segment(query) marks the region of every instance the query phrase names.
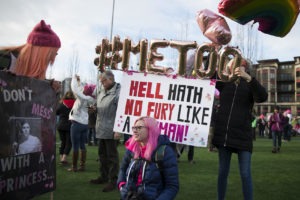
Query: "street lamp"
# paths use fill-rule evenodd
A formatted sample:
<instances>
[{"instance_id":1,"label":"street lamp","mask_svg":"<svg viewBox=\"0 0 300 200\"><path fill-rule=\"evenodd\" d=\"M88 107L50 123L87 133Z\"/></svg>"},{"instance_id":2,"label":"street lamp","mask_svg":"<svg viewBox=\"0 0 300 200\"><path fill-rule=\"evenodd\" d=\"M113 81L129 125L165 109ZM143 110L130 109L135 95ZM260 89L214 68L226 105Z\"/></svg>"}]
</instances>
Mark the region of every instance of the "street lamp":
<instances>
[{"instance_id":1,"label":"street lamp","mask_svg":"<svg viewBox=\"0 0 300 200\"><path fill-rule=\"evenodd\" d=\"M113 29L114 15L115 1L116 0L113 0L112 14L111 23L110 37L110 42L112 42L112 35Z\"/></svg>"}]
</instances>

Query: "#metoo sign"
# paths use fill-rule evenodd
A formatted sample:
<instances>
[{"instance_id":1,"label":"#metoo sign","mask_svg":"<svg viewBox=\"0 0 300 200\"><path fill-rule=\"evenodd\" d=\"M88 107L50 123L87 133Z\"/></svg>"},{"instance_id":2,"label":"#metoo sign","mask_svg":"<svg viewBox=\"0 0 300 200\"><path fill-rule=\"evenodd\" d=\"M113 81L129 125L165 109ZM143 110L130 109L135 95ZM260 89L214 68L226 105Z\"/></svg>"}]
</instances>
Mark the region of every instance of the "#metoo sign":
<instances>
[{"instance_id":1,"label":"#metoo sign","mask_svg":"<svg viewBox=\"0 0 300 200\"><path fill-rule=\"evenodd\" d=\"M161 130L161 134L167 135L172 142L201 147L206 147L213 106L215 86L213 82L209 80L193 79L189 79L181 77L141 73L123 72L122 76L120 97L115 122L114 131L128 134L132 134L131 129L136 119L142 116L146 116L153 117L158 120Z\"/></svg>"}]
</instances>

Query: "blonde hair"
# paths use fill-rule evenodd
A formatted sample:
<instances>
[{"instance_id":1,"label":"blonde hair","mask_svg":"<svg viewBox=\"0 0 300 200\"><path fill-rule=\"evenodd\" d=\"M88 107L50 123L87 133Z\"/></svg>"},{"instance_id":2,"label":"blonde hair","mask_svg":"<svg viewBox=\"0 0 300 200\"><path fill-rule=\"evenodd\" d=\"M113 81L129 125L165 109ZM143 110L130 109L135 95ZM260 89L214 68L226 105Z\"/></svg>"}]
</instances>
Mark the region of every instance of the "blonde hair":
<instances>
[{"instance_id":1,"label":"blonde hair","mask_svg":"<svg viewBox=\"0 0 300 200\"><path fill-rule=\"evenodd\" d=\"M22 46L22 47L17 58L16 65L11 69L10 70L17 75L21 75L39 79L45 79L46 71L48 66L53 64L55 60L55 58L57 54L58 48L53 47L35 46L34 46L30 44L26 44Z\"/></svg>"}]
</instances>

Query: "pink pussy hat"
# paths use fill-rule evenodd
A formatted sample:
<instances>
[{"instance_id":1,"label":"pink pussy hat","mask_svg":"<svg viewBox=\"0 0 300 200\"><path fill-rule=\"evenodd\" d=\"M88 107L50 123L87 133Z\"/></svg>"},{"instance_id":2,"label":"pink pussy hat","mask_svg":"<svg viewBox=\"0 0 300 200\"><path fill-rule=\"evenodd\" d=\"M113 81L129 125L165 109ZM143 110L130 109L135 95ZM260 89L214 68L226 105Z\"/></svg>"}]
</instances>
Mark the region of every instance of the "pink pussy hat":
<instances>
[{"instance_id":1,"label":"pink pussy hat","mask_svg":"<svg viewBox=\"0 0 300 200\"><path fill-rule=\"evenodd\" d=\"M61 43L59 38L55 32L51 29L51 26L46 24L44 20L41 20L33 29L31 33L29 35L27 39L27 43L35 46L39 46L52 47L59 48L61 47Z\"/></svg>"}]
</instances>

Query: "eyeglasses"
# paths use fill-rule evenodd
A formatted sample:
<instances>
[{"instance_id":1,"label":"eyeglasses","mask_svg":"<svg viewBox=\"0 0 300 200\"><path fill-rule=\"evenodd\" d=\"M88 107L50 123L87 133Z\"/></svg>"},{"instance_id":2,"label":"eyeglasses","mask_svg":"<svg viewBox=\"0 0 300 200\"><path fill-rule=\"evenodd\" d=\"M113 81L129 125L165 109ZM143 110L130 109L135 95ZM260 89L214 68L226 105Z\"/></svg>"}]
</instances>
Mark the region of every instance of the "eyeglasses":
<instances>
[{"instance_id":1,"label":"eyeglasses","mask_svg":"<svg viewBox=\"0 0 300 200\"><path fill-rule=\"evenodd\" d=\"M146 128L146 126L133 126L132 129L132 131L139 131L143 128Z\"/></svg>"}]
</instances>

